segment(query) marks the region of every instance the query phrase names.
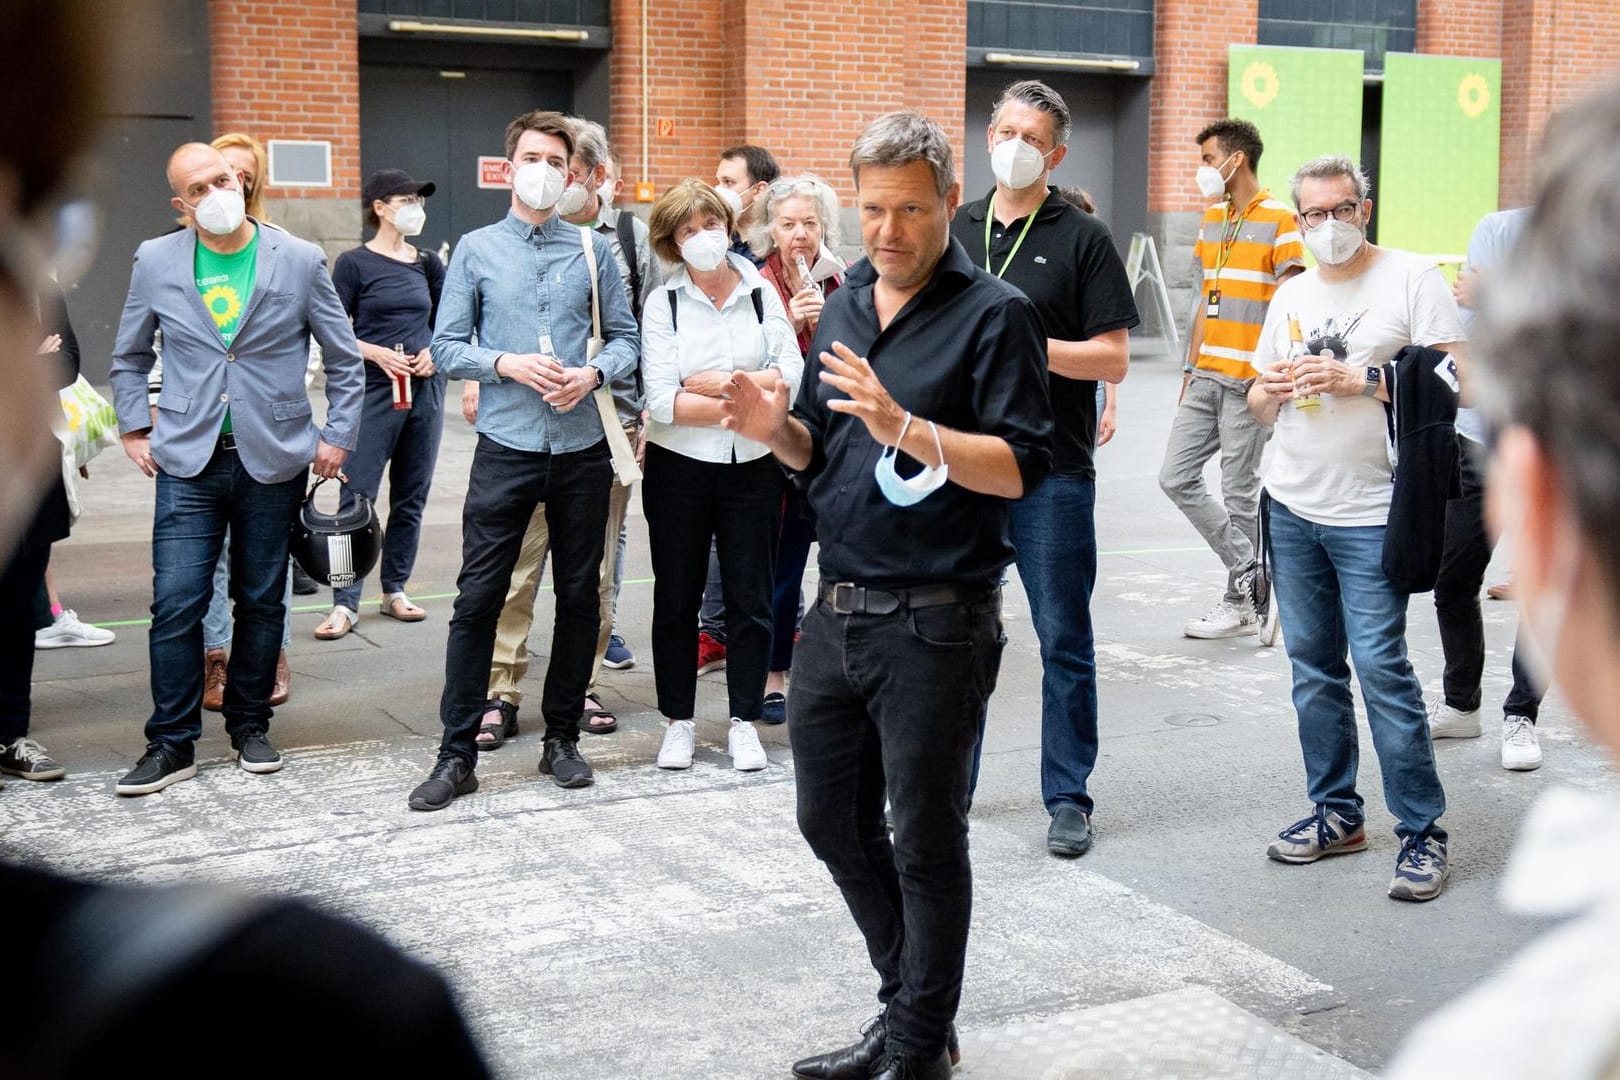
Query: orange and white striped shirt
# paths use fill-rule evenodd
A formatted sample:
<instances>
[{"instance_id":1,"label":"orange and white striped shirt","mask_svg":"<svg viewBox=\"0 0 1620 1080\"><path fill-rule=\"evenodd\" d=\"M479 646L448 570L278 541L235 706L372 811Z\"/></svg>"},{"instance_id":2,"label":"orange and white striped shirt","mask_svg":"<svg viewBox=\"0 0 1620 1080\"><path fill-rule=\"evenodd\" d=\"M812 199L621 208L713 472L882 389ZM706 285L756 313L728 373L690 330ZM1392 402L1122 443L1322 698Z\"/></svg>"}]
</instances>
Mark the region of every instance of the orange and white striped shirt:
<instances>
[{"instance_id":1,"label":"orange and white striped shirt","mask_svg":"<svg viewBox=\"0 0 1620 1080\"><path fill-rule=\"evenodd\" d=\"M1202 343L1195 364L1197 373L1244 384L1257 376L1251 357L1258 344L1270 302L1284 273L1305 263L1302 239L1293 210L1262 188L1239 215L1231 217L1229 202L1218 203L1205 211L1194 253L1203 270L1203 301L1213 289L1219 291L1218 317L1205 317Z\"/></svg>"}]
</instances>

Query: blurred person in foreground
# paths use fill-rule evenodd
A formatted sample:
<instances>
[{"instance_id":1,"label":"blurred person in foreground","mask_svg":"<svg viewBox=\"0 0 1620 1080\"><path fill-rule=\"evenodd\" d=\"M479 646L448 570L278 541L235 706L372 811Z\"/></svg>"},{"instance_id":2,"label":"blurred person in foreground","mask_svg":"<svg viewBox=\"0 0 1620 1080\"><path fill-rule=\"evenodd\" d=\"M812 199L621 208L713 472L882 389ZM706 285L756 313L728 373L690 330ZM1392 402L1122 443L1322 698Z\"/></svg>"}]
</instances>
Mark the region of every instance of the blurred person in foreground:
<instances>
[{"instance_id":1,"label":"blurred person in foreground","mask_svg":"<svg viewBox=\"0 0 1620 1080\"><path fill-rule=\"evenodd\" d=\"M1572 710L1612 756L1620 756L1620 468L1620 309L1620 188L1620 85L1612 85L1556 119L1539 162L1544 183L1522 239L1485 285L1477 343L1478 371L1469 373L1467 391L1493 422L1495 434L1486 492L1491 526L1509 542L1519 602L1521 643L1534 668L1564 692ZM1575 917L1518 955L1498 974L1420 1026L1385 1072L1393 1080L1440 1076L1553 1080L1620 1076L1620 805L1612 794L1554 787L1534 806L1503 878L1503 903L1520 914Z\"/></svg>"}]
</instances>

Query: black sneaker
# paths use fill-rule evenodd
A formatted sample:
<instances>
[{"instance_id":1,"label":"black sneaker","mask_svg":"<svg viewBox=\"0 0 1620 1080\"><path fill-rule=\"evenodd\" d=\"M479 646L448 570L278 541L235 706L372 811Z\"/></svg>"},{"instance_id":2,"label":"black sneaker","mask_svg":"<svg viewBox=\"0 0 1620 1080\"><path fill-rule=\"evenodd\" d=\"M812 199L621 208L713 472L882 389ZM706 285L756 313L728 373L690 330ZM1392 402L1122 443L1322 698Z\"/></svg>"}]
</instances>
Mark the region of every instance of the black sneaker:
<instances>
[{"instance_id":1,"label":"black sneaker","mask_svg":"<svg viewBox=\"0 0 1620 1080\"><path fill-rule=\"evenodd\" d=\"M130 796L143 795L157 792L174 783L195 777L197 770L195 763L190 761L184 762L171 750L157 744L149 744L143 755L132 770L119 780L115 788L116 794Z\"/></svg>"},{"instance_id":2,"label":"black sneaker","mask_svg":"<svg viewBox=\"0 0 1620 1080\"><path fill-rule=\"evenodd\" d=\"M281 753L269 742L266 734L261 731L251 730L232 740L231 755L243 770L257 774L272 773L281 769L284 763Z\"/></svg>"},{"instance_id":3,"label":"black sneaker","mask_svg":"<svg viewBox=\"0 0 1620 1080\"><path fill-rule=\"evenodd\" d=\"M42 781L56 780L65 776L65 769L52 759L44 747L36 741L24 735L0 751L0 772L20 777L27 780Z\"/></svg>"},{"instance_id":4,"label":"black sneaker","mask_svg":"<svg viewBox=\"0 0 1620 1080\"><path fill-rule=\"evenodd\" d=\"M479 785L473 768L460 757L448 755L437 760L427 779L413 790L407 802L412 810L435 811L447 807L456 797L477 791Z\"/></svg>"},{"instance_id":5,"label":"black sneaker","mask_svg":"<svg viewBox=\"0 0 1620 1080\"><path fill-rule=\"evenodd\" d=\"M593 785L594 775L591 766L579 753L576 744L559 739L553 738L544 740L542 755L537 767L541 775L551 775L558 786L566 788L578 788Z\"/></svg>"}]
</instances>

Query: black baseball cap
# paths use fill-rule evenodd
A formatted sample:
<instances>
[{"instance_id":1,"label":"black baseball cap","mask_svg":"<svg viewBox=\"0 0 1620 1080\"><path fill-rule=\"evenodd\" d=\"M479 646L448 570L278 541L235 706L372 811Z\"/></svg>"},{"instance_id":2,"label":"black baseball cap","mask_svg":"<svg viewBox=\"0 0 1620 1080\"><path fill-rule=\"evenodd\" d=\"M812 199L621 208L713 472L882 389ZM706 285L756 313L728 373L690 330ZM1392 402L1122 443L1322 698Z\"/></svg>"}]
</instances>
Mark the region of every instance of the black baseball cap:
<instances>
[{"instance_id":1,"label":"black baseball cap","mask_svg":"<svg viewBox=\"0 0 1620 1080\"><path fill-rule=\"evenodd\" d=\"M362 202L368 206L375 200L383 199L402 194L413 194L428 198L435 193L436 185L432 182L420 182L415 180L402 170L392 169L375 172L365 183L362 194Z\"/></svg>"}]
</instances>

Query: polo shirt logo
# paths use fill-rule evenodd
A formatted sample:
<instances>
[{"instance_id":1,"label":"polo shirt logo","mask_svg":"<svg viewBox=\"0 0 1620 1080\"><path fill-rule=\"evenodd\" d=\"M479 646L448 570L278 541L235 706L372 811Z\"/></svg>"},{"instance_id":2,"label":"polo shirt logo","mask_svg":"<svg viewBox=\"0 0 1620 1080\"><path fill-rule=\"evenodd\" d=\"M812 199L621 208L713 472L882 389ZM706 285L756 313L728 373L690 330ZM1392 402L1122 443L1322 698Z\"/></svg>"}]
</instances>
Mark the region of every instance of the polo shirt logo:
<instances>
[{"instance_id":1,"label":"polo shirt logo","mask_svg":"<svg viewBox=\"0 0 1620 1080\"><path fill-rule=\"evenodd\" d=\"M1046 264L1047 260L1044 256L1036 255L1033 260L1034 263L1043 265Z\"/></svg>"}]
</instances>

